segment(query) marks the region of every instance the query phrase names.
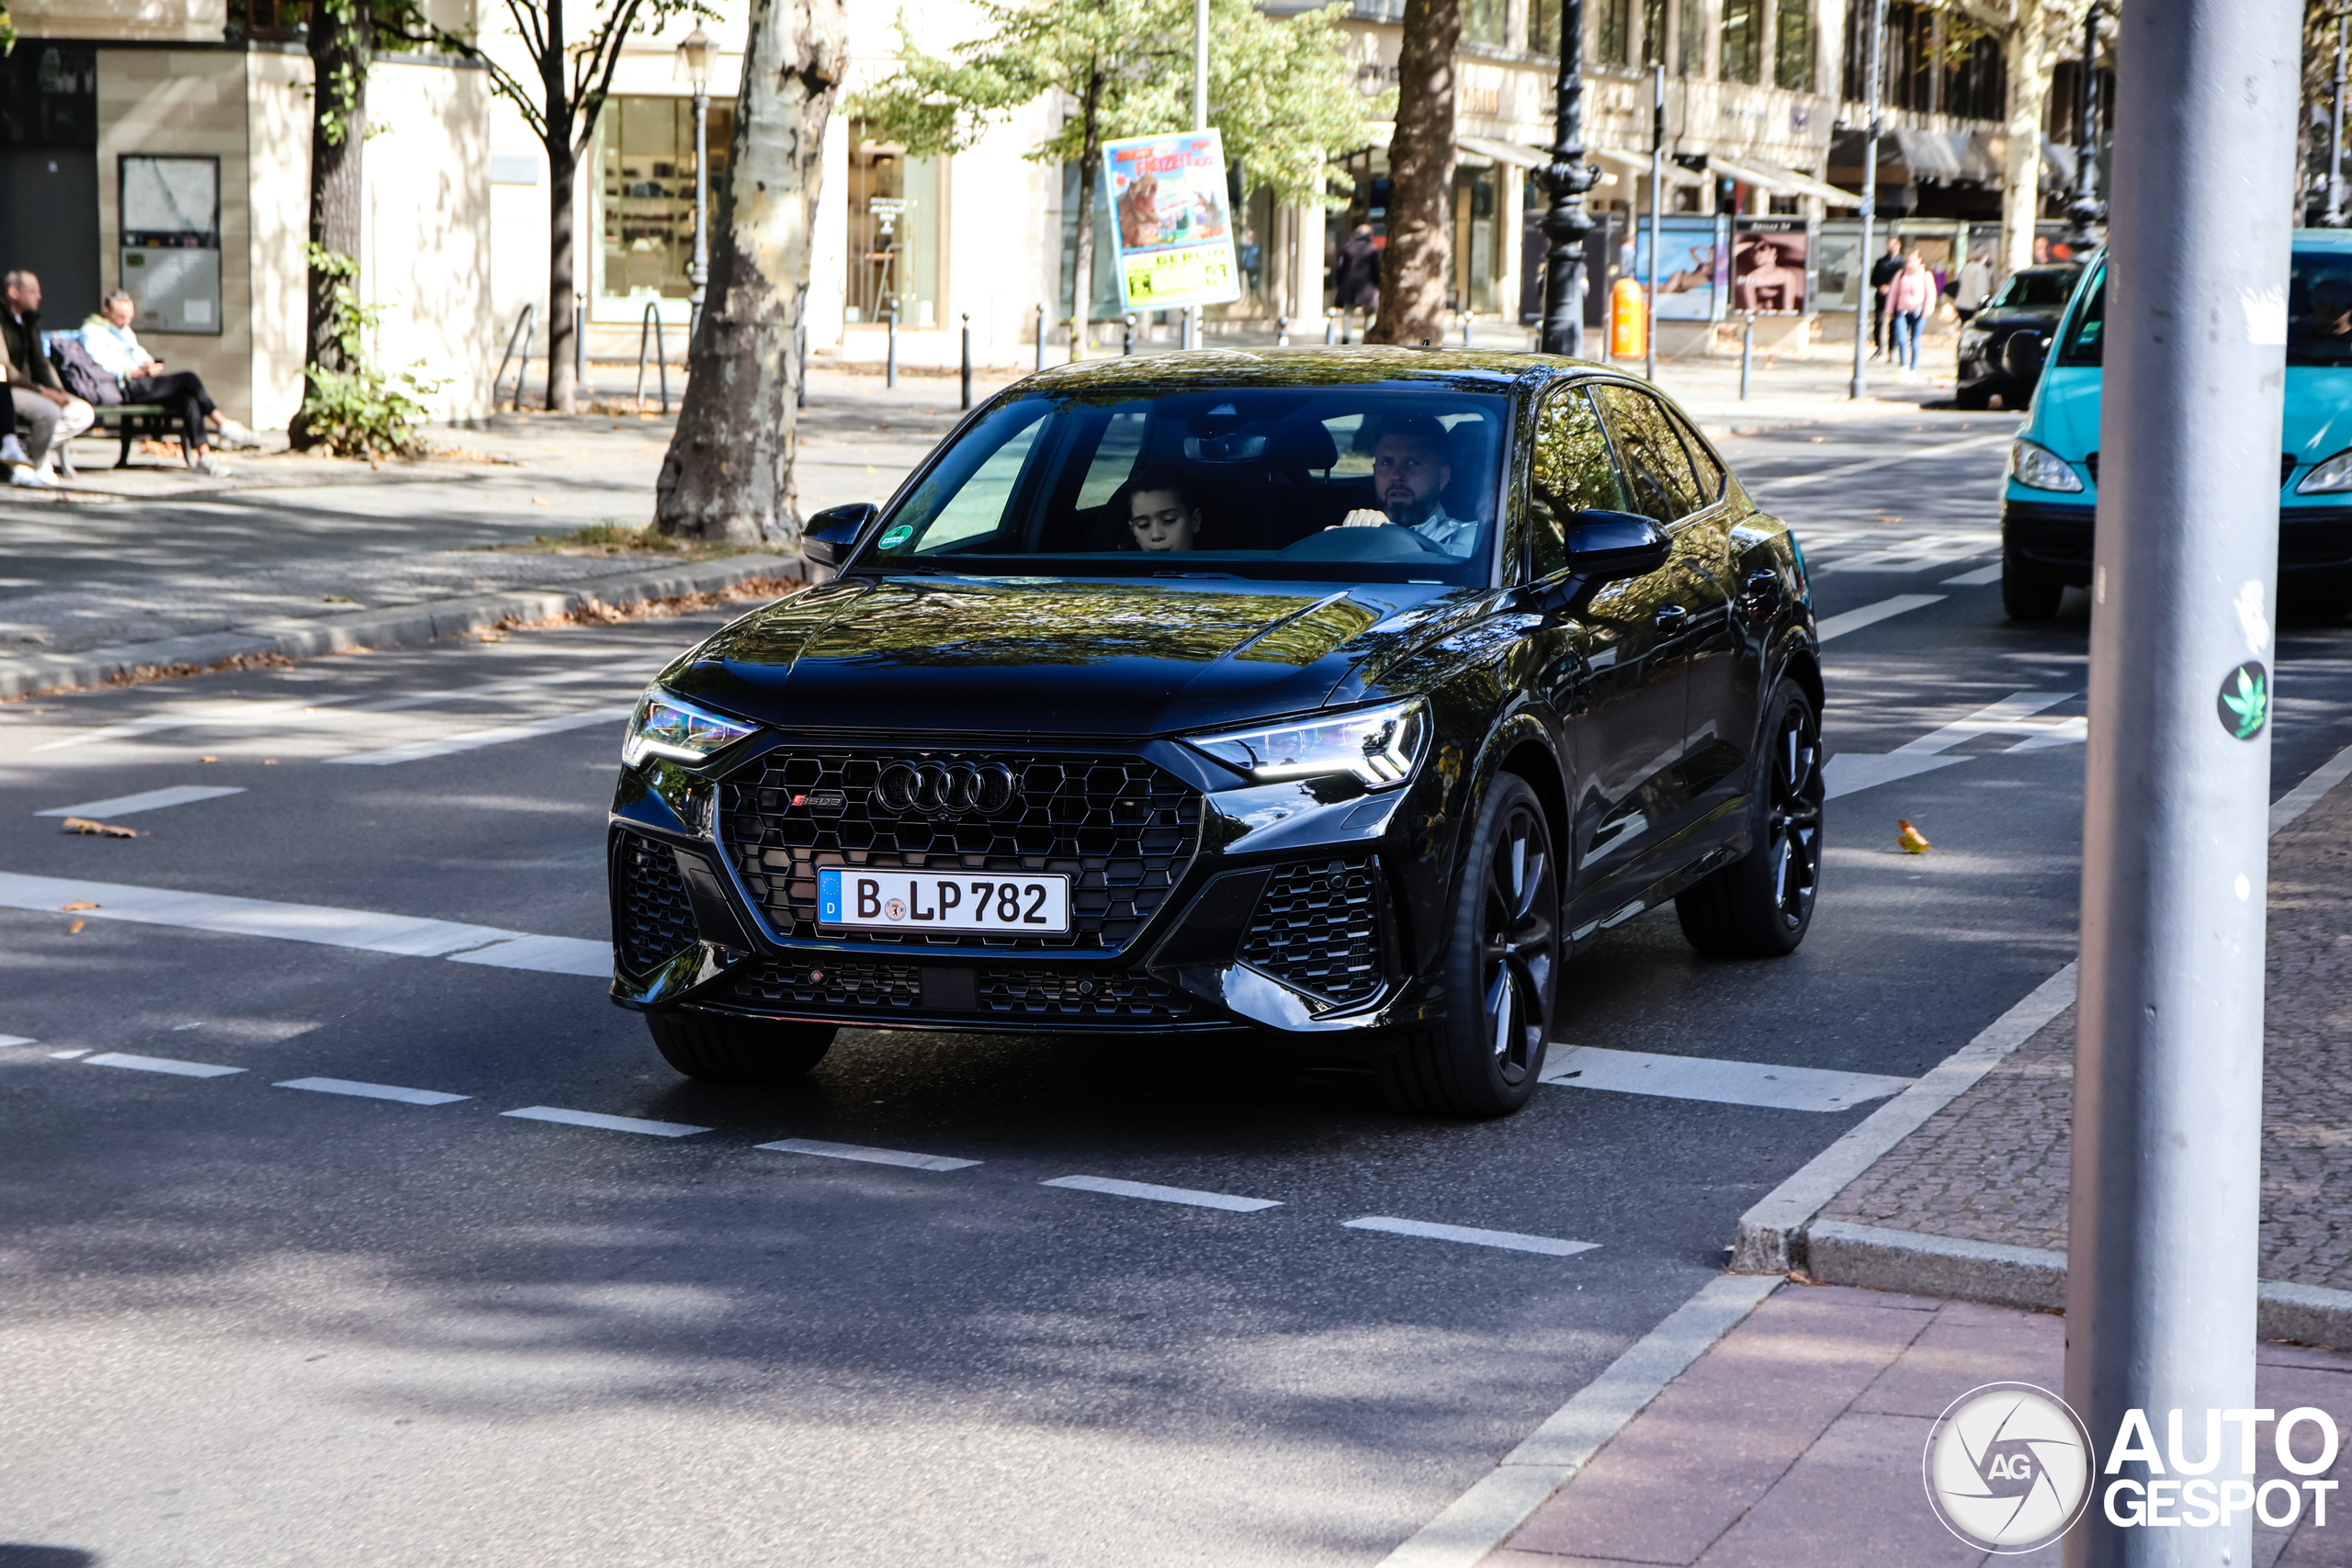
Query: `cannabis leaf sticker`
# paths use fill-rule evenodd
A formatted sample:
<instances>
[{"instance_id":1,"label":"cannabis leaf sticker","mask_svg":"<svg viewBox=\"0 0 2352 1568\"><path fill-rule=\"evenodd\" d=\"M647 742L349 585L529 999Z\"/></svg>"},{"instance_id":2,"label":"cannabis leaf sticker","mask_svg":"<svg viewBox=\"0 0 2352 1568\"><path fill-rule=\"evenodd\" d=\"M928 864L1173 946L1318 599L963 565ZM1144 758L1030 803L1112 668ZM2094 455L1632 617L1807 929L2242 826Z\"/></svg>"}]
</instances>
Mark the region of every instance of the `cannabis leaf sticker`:
<instances>
[{"instance_id":1,"label":"cannabis leaf sticker","mask_svg":"<svg viewBox=\"0 0 2352 1568\"><path fill-rule=\"evenodd\" d=\"M2223 727L2237 739L2252 740L2262 731L2267 721L2270 699L2266 668L2258 660L2244 662L2224 678L2218 698L2218 712Z\"/></svg>"}]
</instances>

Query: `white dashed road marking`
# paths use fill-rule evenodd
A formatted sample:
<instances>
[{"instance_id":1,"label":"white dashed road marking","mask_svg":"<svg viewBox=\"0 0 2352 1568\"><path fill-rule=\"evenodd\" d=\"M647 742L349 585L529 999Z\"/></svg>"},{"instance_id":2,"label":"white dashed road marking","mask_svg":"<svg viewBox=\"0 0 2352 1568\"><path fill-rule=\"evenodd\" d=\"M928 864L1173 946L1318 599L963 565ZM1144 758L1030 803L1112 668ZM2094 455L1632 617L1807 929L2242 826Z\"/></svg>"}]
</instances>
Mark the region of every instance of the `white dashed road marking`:
<instances>
[{"instance_id":1,"label":"white dashed road marking","mask_svg":"<svg viewBox=\"0 0 2352 1568\"><path fill-rule=\"evenodd\" d=\"M394 1086L326 1077L309 1077L276 1083L273 1087L334 1094L428 1106L457 1102L467 1100L468 1096Z\"/></svg>"},{"instance_id":2,"label":"white dashed road marking","mask_svg":"<svg viewBox=\"0 0 2352 1568\"><path fill-rule=\"evenodd\" d=\"M1344 1227L1558 1257L1571 1256L1597 1248L1600 1245L1513 1233L1383 1216L1367 1216L1342 1222Z\"/></svg>"},{"instance_id":3,"label":"white dashed road marking","mask_svg":"<svg viewBox=\"0 0 2352 1568\"><path fill-rule=\"evenodd\" d=\"M2015 734L2024 738L2005 750L2015 753L2083 743L2087 739L2086 716L2042 717L2042 710L2069 700L2073 693L2018 692L1913 740L1887 754L1840 753L1831 758L1824 769L1826 797L1833 798L1966 761L1969 757L1944 755L1951 748L1986 734Z\"/></svg>"},{"instance_id":4,"label":"white dashed road marking","mask_svg":"<svg viewBox=\"0 0 2352 1568\"><path fill-rule=\"evenodd\" d=\"M1912 1080L1894 1077L1709 1058L1696 1058L1585 1046L1555 1050L1543 1072L1541 1081L1565 1087L1794 1111L1834 1112L1905 1089Z\"/></svg>"},{"instance_id":5,"label":"white dashed road marking","mask_svg":"<svg viewBox=\"0 0 2352 1568\"><path fill-rule=\"evenodd\" d=\"M83 912L90 919L121 920L239 935L277 938L408 956L447 958L485 965L600 977L610 974L610 947L604 942L560 938L415 917L112 884L0 873L0 908L53 913L70 902L87 901L99 907Z\"/></svg>"},{"instance_id":6,"label":"white dashed road marking","mask_svg":"<svg viewBox=\"0 0 2352 1568\"><path fill-rule=\"evenodd\" d=\"M0 1035L0 1048L9 1047L37 1043L37 1040L31 1037L19 1037L9 1035Z\"/></svg>"},{"instance_id":7,"label":"white dashed road marking","mask_svg":"<svg viewBox=\"0 0 2352 1568\"><path fill-rule=\"evenodd\" d=\"M243 787L179 785L74 806L47 809L34 814L42 817L116 817L243 793Z\"/></svg>"},{"instance_id":8,"label":"white dashed road marking","mask_svg":"<svg viewBox=\"0 0 2352 1568\"><path fill-rule=\"evenodd\" d=\"M969 1168L983 1163L975 1160L880 1148L803 1139L786 1139L755 1145L755 1148L933 1171L947 1171Z\"/></svg>"},{"instance_id":9,"label":"white dashed road marking","mask_svg":"<svg viewBox=\"0 0 2352 1568\"><path fill-rule=\"evenodd\" d=\"M433 758L626 719L635 709L631 704L437 737L410 744L326 759L330 763L361 765L390 765Z\"/></svg>"},{"instance_id":10,"label":"white dashed road marking","mask_svg":"<svg viewBox=\"0 0 2352 1568\"><path fill-rule=\"evenodd\" d=\"M81 1057L86 1065L96 1065L193 1077L215 1077L243 1073L246 1069L242 1068L119 1053L103 1053Z\"/></svg>"},{"instance_id":11,"label":"white dashed road marking","mask_svg":"<svg viewBox=\"0 0 2352 1568\"><path fill-rule=\"evenodd\" d=\"M1905 594L1820 620L1817 624L1817 639L1825 642L1909 611L1943 601L1945 595Z\"/></svg>"},{"instance_id":12,"label":"white dashed road marking","mask_svg":"<svg viewBox=\"0 0 2352 1568\"><path fill-rule=\"evenodd\" d=\"M1775 491L1815 484L1893 466L1980 448L1997 444L2006 446L2015 438L2007 433L1997 434L1975 436L1942 443L1925 445L1825 469L1748 481L1748 489Z\"/></svg>"},{"instance_id":13,"label":"white dashed road marking","mask_svg":"<svg viewBox=\"0 0 2352 1568\"><path fill-rule=\"evenodd\" d=\"M1999 581L2003 572L2002 564L1996 561L1991 565L1940 581L1939 585L1948 587L1989 585Z\"/></svg>"},{"instance_id":14,"label":"white dashed road marking","mask_svg":"<svg viewBox=\"0 0 2352 1568\"><path fill-rule=\"evenodd\" d=\"M49 1054L53 1059L65 1060L72 1060L83 1057L89 1054L86 1048L54 1052Z\"/></svg>"},{"instance_id":15,"label":"white dashed road marking","mask_svg":"<svg viewBox=\"0 0 2352 1568\"><path fill-rule=\"evenodd\" d=\"M1282 1205L1277 1201L1117 1179L1079 1175L1044 1180L1040 1185L1241 1213L1255 1212Z\"/></svg>"},{"instance_id":16,"label":"white dashed road marking","mask_svg":"<svg viewBox=\"0 0 2352 1568\"><path fill-rule=\"evenodd\" d=\"M601 1130L638 1134L670 1138L683 1137L710 1131L707 1127L541 1106L534 1106L500 1112L503 1116L580 1126Z\"/></svg>"}]
</instances>

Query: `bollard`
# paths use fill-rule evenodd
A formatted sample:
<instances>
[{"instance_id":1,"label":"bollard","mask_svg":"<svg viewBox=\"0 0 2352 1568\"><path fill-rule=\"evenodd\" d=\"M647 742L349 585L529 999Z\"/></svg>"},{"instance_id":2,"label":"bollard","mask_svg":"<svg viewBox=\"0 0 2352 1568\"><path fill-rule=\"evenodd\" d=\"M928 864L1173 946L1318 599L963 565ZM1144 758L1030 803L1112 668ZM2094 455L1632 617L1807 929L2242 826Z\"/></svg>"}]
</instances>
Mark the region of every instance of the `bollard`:
<instances>
[{"instance_id":1,"label":"bollard","mask_svg":"<svg viewBox=\"0 0 2352 1568\"><path fill-rule=\"evenodd\" d=\"M1046 367L1046 306L1042 301L1035 306L1035 370L1041 372Z\"/></svg>"},{"instance_id":2,"label":"bollard","mask_svg":"<svg viewBox=\"0 0 2352 1568\"><path fill-rule=\"evenodd\" d=\"M585 343L586 314L584 298L575 294L574 348L576 386L584 389L587 383Z\"/></svg>"},{"instance_id":3,"label":"bollard","mask_svg":"<svg viewBox=\"0 0 2352 1568\"><path fill-rule=\"evenodd\" d=\"M898 341L899 308L894 301L887 310L888 334L886 358L886 388L893 389L897 386L899 344Z\"/></svg>"},{"instance_id":4,"label":"bollard","mask_svg":"<svg viewBox=\"0 0 2352 1568\"><path fill-rule=\"evenodd\" d=\"M1279 315L1277 319L1277 347L1290 347L1289 332L1289 318L1285 315Z\"/></svg>"},{"instance_id":5,"label":"bollard","mask_svg":"<svg viewBox=\"0 0 2352 1568\"><path fill-rule=\"evenodd\" d=\"M973 378L970 318L968 312L963 312L961 319L960 407L967 412L973 405L972 381Z\"/></svg>"},{"instance_id":6,"label":"bollard","mask_svg":"<svg viewBox=\"0 0 2352 1568\"><path fill-rule=\"evenodd\" d=\"M1743 326L1739 389L1739 400L1746 400L1749 398L1753 354L1754 316L1752 311L1747 313Z\"/></svg>"},{"instance_id":7,"label":"bollard","mask_svg":"<svg viewBox=\"0 0 2352 1568\"><path fill-rule=\"evenodd\" d=\"M1340 312L1336 310L1326 310L1326 331L1325 343L1327 346L1334 345L1338 341L1337 335Z\"/></svg>"},{"instance_id":8,"label":"bollard","mask_svg":"<svg viewBox=\"0 0 2352 1568\"><path fill-rule=\"evenodd\" d=\"M1471 325L1471 312L1465 310L1461 312L1460 327L1461 346L1465 349L1472 347Z\"/></svg>"},{"instance_id":9,"label":"bollard","mask_svg":"<svg viewBox=\"0 0 2352 1568\"><path fill-rule=\"evenodd\" d=\"M1122 356L1132 356L1134 352L1134 344L1136 321L1136 317L1132 311L1123 316Z\"/></svg>"}]
</instances>

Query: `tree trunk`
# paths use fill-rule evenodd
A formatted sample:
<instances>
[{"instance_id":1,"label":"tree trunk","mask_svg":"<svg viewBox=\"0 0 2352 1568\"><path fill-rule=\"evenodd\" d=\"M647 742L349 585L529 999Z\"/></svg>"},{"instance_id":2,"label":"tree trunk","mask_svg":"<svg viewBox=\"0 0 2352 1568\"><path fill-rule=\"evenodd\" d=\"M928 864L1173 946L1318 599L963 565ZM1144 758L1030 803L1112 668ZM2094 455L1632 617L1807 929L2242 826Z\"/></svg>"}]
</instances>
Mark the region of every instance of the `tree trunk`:
<instances>
[{"instance_id":1,"label":"tree trunk","mask_svg":"<svg viewBox=\"0 0 2352 1568\"><path fill-rule=\"evenodd\" d=\"M1078 216L1076 224L1071 335L1069 358L1073 362L1083 359L1091 316L1094 236L1093 209L1097 162L1100 156L1099 113L1104 73L1098 64L1091 73L1080 109L1085 120L1079 172Z\"/></svg>"},{"instance_id":2,"label":"tree trunk","mask_svg":"<svg viewBox=\"0 0 2352 1568\"><path fill-rule=\"evenodd\" d=\"M808 281L825 126L849 59L844 0L756 0L752 10L725 186L718 202L705 309L690 350L690 374L679 423L657 481L656 525L664 534L703 539L797 545L800 527L793 470L800 362L793 348Z\"/></svg>"},{"instance_id":3,"label":"tree trunk","mask_svg":"<svg viewBox=\"0 0 2352 1568\"><path fill-rule=\"evenodd\" d=\"M1415 344L1442 340L1451 249L1451 214L1455 158L1456 80L1454 56L1461 31L1461 0L1407 0L1403 21L1396 127L1390 149L1391 187L1377 318L1364 337L1368 343Z\"/></svg>"},{"instance_id":4,"label":"tree trunk","mask_svg":"<svg viewBox=\"0 0 2352 1568\"><path fill-rule=\"evenodd\" d=\"M568 128L557 132L552 117L547 144L549 170L549 244L547 410L571 413L577 410L575 282L575 197L579 155Z\"/></svg>"},{"instance_id":5,"label":"tree trunk","mask_svg":"<svg viewBox=\"0 0 2352 1568\"><path fill-rule=\"evenodd\" d=\"M312 8L308 37L313 76L309 241L318 248L356 261L361 249L366 83L372 51L372 12L364 5L349 0L339 16L334 0L322 0ZM306 364L338 372L350 370L340 344L341 317L334 295L339 283L358 290L357 273L344 276L312 265L307 277ZM288 432L291 444L300 450L317 444L306 420L298 412Z\"/></svg>"},{"instance_id":6,"label":"tree trunk","mask_svg":"<svg viewBox=\"0 0 2352 1568\"><path fill-rule=\"evenodd\" d=\"M2041 147L2052 62L2039 0L2020 0L2018 22L2003 41L2011 101L2006 125L2007 152L2002 204L2004 276L2032 264L2032 241L2039 214Z\"/></svg>"}]
</instances>

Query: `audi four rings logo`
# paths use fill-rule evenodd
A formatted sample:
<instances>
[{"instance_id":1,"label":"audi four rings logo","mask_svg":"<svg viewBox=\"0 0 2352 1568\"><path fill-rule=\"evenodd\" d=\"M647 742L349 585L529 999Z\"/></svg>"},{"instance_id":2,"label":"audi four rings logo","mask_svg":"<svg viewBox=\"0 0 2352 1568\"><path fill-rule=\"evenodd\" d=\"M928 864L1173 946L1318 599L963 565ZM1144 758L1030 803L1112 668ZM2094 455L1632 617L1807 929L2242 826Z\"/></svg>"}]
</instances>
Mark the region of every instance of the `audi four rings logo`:
<instances>
[{"instance_id":1,"label":"audi four rings logo","mask_svg":"<svg viewBox=\"0 0 2352 1568\"><path fill-rule=\"evenodd\" d=\"M875 786L876 798L892 812L936 817L976 813L990 816L1005 808L1019 792L1012 772L1005 764L944 763L930 761L920 765L899 761L883 770Z\"/></svg>"}]
</instances>

